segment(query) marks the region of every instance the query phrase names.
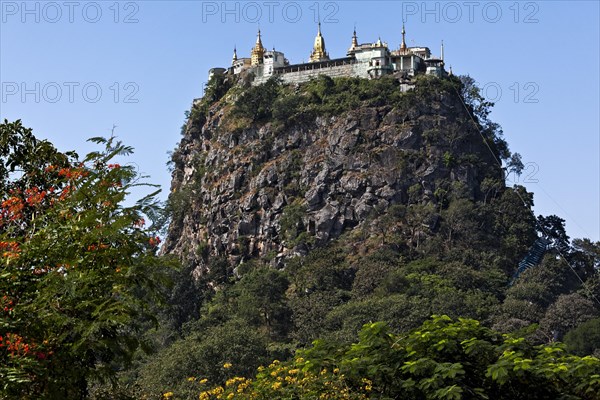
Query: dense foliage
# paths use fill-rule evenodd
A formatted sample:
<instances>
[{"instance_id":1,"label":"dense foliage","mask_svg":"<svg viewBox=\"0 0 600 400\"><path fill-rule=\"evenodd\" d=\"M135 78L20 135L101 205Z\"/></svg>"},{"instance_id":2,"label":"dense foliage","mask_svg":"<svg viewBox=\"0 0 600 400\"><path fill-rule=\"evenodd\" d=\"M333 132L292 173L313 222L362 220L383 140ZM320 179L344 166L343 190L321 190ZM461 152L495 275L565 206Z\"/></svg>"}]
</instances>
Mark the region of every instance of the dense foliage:
<instances>
[{"instance_id":1,"label":"dense foliage","mask_svg":"<svg viewBox=\"0 0 600 400\"><path fill-rule=\"evenodd\" d=\"M464 319L453 321L448 316L435 316L407 334L395 334L383 323L368 323L361 329L358 342L347 346L317 340L308 350L299 351L293 360L283 363L276 361L266 368L260 367L254 378L231 377L222 385L202 391L199 399L270 399L283 398L306 399L502 399L506 400L575 398L596 400L600 391L600 359L588 356L583 358L567 354L560 344L533 346L523 339L500 334L482 326L476 320Z\"/></svg>"},{"instance_id":2,"label":"dense foliage","mask_svg":"<svg viewBox=\"0 0 600 400\"><path fill-rule=\"evenodd\" d=\"M156 300L163 270L155 254L159 241L153 232L154 227L147 228L143 218L152 217L157 211L153 193L131 206L124 205L126 195L133 187L142 185L133 167L120 165L113 159L130 153L131 149L113 139L92 139L105 147L102 151L91 153L80 162L74 153L59 153L49 142L36 139L19 121L12 123L5 121L0 127L0 242L2 261L0 265L0 288L2 307L0 313L0 398L34 399L85 398L93 382L114 379L119 369L127 364L140 344L141 334L150 318L149 307Z\"/></svg>"}]
</instances>

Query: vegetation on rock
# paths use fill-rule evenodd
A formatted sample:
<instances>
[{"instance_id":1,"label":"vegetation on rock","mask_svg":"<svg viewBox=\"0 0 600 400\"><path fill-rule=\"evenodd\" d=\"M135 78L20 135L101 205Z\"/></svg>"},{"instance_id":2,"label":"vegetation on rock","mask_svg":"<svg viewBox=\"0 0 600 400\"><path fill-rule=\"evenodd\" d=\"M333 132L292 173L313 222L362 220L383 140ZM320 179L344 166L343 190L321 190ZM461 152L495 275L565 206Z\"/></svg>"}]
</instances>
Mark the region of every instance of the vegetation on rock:
<instances>
[{"instance_id":1,"label":"vegetation on rock","mask_svg":"<svg viewBox=\"0 0 600 400\"><path fill-rule=\"evenodd\" d=\"M471 78L417 78L414 89L406 92L395 79L320 78L296 87L273 80L256 87L215 75L188 115L181 142L172 155L173 188L166 206L170 224L162 256L157 256L156 226L146 227L139 219L158 215L151 196L131 208L123 205L126 193L138 182L133 170L112 160L131 151L113 139L94 139L107 147L79 162L75 154L61 153L17 123L1 124L2 190L1 237L0 398L179 399L209 398L380 399L499 399L598 398L600 382L598 323L600 315L600 243L567 237L561 217L533 215L533 195L520 186L505 187L504 174L522 170L520 155L510 153L499 126L489 119L490 107ZM515 273L539 236L549 243L536 265ZM172 255L179 257L181 269L165 269Z\"/></svg>"},{"instance_id":2,"label":"vegetation on rock","mask_svg":"<svg viewBox=\"0 0 600 400\"><path fill-rule=\"evenodd\" d=\"M533 196L520 186L505 187L503 173L520 173L520 155L510 153L499 125L489 119L491 107L470 77L440 79L423 76L415 81L415 89L404 93L395 79L368 80L320 77L303 85L290 86L273 79L262 86L244 87L243 83L231 83L229 91L210 104L207 120L189 120L187 134L173 156L183 166L191 154L201 153L206 161L200 181L175 170L174 186L182 188L199 181L203 207L189 213L185 230L199 230L206 243L201 261L190 256L188 239L172 229L166 247L182 255L203 281L212 274L213 262L229 264L229 272L210 282L215 294L204 296L199 313L173 323L183 324L182 343L213 327L242 322L263 339L261 358L289 360L252 374L231 374L193 388L205 396L275 398L372 398L518 398L525 392L530 399L569 395L594 399L596 358L572 359L554 341L566 338L569 348L581 356L592 354L597 345L584 346L581 338L598 317L599 244L584 240L568 240L563 219L532 215ZM471 335L452 349L458 351L465 340L488 341L486 357L469 366L480 370L445 378L435 363L424 362L421 378L404 376L384 362L391 354L379 354L377 360L365 357L363 372L344 370L344 355L365 338L356 336L365 323L367 328L399 332L396 340L402 342L425 326L438 329L439 341L453 342L453 337L441 337L459 326ZM552 243L541 263L512 280L518 265L539 235ZM314 362L324 370L299 367L294 352L309 345L319 339L311 354L324 357ZM401 365L442 355L444 347L431 345L428 355L416 352L414 358L390 357ZM228 250L228 240L239 234L246 238L241 258ZM591 366L577 383L566 378L579 363ZM196 382L220 369L218 364L196 373ZM563 377L549 373L552 363L563 363ZM185 378L168 385L176 397ZM464 355L443 361L461 368ZM513 369L525 358L525 363L532 371ZM433 315L447 315L457 323L444 318L428 319ZM215 217L216 210L224 210L225 217ZM162 395L142 388L140 393ZM467 375L478 382L462 382ZM523 391L528 384L536 390ZM496 162L504 161L504 171Z\"/></svg>"}]
</instances>

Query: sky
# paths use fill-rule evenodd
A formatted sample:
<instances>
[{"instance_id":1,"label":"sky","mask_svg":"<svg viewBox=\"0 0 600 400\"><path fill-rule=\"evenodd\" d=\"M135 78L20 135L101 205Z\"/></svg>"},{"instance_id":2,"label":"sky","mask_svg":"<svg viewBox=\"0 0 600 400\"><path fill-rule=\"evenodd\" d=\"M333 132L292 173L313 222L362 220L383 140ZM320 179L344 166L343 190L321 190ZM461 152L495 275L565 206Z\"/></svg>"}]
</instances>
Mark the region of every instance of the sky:
<instances>
[{"instance_id":1,"label":"sky","mask_svg":"<svg viewBox=\"0 0 600 400\"><path fill-rule=\"evenodd\" d=\"M110 136L112 131L136 152L127 161L163 188L162 199L168 195L171 177L166 164L180 137L181 126L194 98L201 97L209 68L230 66L234 45L240 57L249 56L259 26L265 48L283 51L292 64L308 60L320 18L327 49L332 58L345 56L355 26L360 43L375 42L379 37L392 48L399 47L403 20L406 26L408 46L428 46L438 56L443 39L446 65L459 75L470 75L479 83L488 99L495 103L491 118L502 126L511 151L520 153L526 167L521 177L508 177L508 184L521 184L534 194L535 214L557 215L566 220L567 233L573 238L600 240L600 30L600 3L596 1L321 1L71 1L0 1L0 119L21 120L39 137L52 141L61 151L76 150L81 156L97 148L85 140L95 136Z\"/></svg>"}]
</instances>

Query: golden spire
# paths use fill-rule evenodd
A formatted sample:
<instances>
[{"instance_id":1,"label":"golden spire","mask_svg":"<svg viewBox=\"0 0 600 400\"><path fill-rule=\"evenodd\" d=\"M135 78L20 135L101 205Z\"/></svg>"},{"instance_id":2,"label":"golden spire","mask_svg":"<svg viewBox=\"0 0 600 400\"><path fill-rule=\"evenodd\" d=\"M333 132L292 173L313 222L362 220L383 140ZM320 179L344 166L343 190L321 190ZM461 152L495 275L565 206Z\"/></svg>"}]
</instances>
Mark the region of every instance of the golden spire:
<instances>
[{"instance_id":1,"label":"golden spire","mask_svg":"<svg viewBox=\"0 0 600 400\"><path fill-rule=\"evenodd\" d=\"M313 50L310 56L310 62L316 62L330 59L326 51L324 38L321 33L321 25L319 21L318 26L318 32L314 42Z\"/></svg>"},{"instance_id":2,"label":"golden spire","mask_svg":"<svg viewBox=\"0 0 600 400\"><path fill-rule=\"evenodd\" d=\"M258 29L257 37L255 46L254 47L251 51L251 65L254 66L261 64L263 61L263 57L266 50L265 49L262 44L261 35L260 29Z\"/></svg>"},{"instance_id":3,"label":"golden spire","mask_svg":"<svg viewBox=\"0 0 600 400\"><path fill-rule=\"evenodd\" d=\"M238 60L236 46L234 46L234 48L232 60L232 64L234 63Z\"/></svg>"},{"instance_id":4,"label":"golden spire","mask_svg":"<svg viewBox=\"0 0 600 400\"><path fill-rule=\"evenodd\" d=\"M402 52L406 51L407 48L405 40L405 35L406 33L404 24L403 22L402 31L402 42L400 48L400 49Z\"/></svg>"},{"instance_id":5,"label":"golden spire","mask_svg":"<svg viewBox=\"0 0 600 400\"><path fill-rule=\"evenodd\" d=\"M258 30L256 42L256 45L262 47L261 34L260 27Z\"/></svg>"}]
</instances>

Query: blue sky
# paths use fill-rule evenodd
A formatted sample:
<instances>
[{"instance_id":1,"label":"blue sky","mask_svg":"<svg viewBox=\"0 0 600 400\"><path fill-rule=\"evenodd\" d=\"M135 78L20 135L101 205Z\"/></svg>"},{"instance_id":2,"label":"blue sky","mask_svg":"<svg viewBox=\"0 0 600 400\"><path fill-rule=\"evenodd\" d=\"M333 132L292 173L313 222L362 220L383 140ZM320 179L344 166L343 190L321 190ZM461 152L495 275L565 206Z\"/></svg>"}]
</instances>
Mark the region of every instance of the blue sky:
<instances>
[{"instance_id":1,"label":"blue sky","mask_svg":"<svg viewBox=\"0 0 600 400\"><path fill-rule=\"evenodd\" d=\"M248 56L260 23L265 47L281 50L292 63L307 61L315 37L317 14L322 22L322 29L331 58L345 56L355 24L360 42L375 42L379 37L393 48L399 47L402 21L406 23L408 45L428 45L437 56L442 39L445 44L445 59L456 74L470 74L484 87L489 98L497 102L491 117L502 126L512 151L521 153L527 168L518 181L534 193L536 214L555 214L565 219L570 236L600 240L600 125L599 2L591 1L488 2L356 1L325 2L280 1L232 2L210 1L0 1L0 118L21 119L40 137L49 139L62 150L74 149L83 155L94 147L85 141L92 136L109 136L114 123L117 135L137 152L128 160L164 188L163 197L168 194L170 178L166 165L168 154L180 140L180 128L193 99L201 96L209 67L230 65L233 47L237 46L239 56Z\"/></svg>"}]
</instances>

